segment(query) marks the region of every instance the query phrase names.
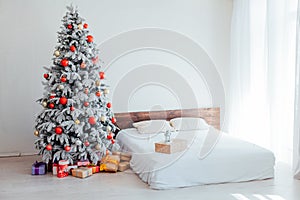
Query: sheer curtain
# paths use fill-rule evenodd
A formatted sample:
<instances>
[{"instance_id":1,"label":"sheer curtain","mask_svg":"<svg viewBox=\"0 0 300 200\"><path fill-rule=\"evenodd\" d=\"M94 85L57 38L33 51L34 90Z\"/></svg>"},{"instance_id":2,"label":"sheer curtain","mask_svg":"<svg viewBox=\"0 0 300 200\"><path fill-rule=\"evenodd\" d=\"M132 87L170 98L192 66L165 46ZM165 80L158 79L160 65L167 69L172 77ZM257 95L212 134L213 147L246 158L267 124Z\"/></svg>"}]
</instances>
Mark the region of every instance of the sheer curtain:
<instances>
[{"instance_id":1,"label":"sheer curtain","mask_svg":"<svg viewBox=\"0 0 300 200\"><path fill-rule=\"evenodd\" d=\"M296 45L297 43L296 60L296 74L295 79L296 77L295 84L295 108L294 135L294 158L293 167L295 178L300 179L300 0L298 3L297 30L297 38Z\"/></svg>"},{"instance_id":2,"label":"sheer curtain","mask_svg":"<svg viewBox=\"0 0 300 200\"><path fill-rule=\"evenodd\" d=\"M269 149L275 153L277 161L283 161L291 164L292 157L294 105L295 41L295 36L297 0L233 0L233 7L231 45L231 59L229 101L229 117L228 128L229 132L238 137Z\"/></svg>"}]
</instances>

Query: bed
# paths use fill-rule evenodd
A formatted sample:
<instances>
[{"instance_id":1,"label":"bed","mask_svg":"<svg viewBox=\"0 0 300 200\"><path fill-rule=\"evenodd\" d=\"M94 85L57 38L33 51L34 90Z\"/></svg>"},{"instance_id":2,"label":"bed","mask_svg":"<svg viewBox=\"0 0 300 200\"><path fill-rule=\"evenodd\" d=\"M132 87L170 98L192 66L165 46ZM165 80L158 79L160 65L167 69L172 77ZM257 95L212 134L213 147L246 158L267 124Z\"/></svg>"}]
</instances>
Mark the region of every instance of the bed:
<instances>
[{"instance_id":1,"label":"bed","mask_svg":"<svg viewBox=\"0 0 300 200\"><path fill-rule=\"evenodd\" d=\"M121 131L117 134L116 139L123 151L127 151L132 153L132 157L130 164L133 171L139 176L141 180L148 184L151 189L170 189L200 185L233 182L239 182L272 178L274 175L274 167L275 159L273 153L268 150L251 143L234 138L219 130L220 128L220 108L196 108L198 109L177 110L142 112L120 113L115 114ZM170 154L156 153L154 147L154 143L163 141L165 137L163 132L148 134L142 134L131 125L136 122L148 120L156 120L160 119L171 120L180 117L195 117L204 119L210 127L208 129L184 130L172 132L171 139L182 139L187 141L187 147L182 151Z\"/></svg>"}]
</instances>

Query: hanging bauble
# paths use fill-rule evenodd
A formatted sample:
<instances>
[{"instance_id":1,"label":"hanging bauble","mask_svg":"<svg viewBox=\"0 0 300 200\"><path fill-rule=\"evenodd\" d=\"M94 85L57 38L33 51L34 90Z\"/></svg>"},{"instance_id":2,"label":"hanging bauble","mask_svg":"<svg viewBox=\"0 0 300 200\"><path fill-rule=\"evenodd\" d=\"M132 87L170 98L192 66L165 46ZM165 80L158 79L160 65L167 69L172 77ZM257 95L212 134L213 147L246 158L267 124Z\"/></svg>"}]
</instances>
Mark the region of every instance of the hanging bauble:
<instances>
[{"instance_id":1,"label":"hanging bauble","mask_svg":"<svg viewBox=\"0 0 300 200\"><path fill-rule=\"evenodd\" d=\"M90 144L88 141L85 141L84 144L87 148Z\"/></svg>"},{"instance_id":2,"label":"hanging bauble","mask_svg":"<svg viewBox=\"0 0 300 200\"><path fill-rule=\"evenodd\" d=\"M106 120L106 116L101 116L100 120L103 122L107 121Z\"/></svg>"},{"instance_id":3,"label":"hanging bauble","mask_svg":"<svg viewBox=\"0 0 300 200\"><path fill-rule=\"evenodd\" d=\"M82 24L78 24L78 26L77 26L79 30L82 30L84 26Z\"/></svg>"},{"instance_id":4,"label":"hanging bauble","mask_svg":"<svg viewBox=\"0 0 300 200\"><path fill-rule=\"evenodd\" d=\"M106 128L107 132L110 132L112 130L111 126L107 126Z\"/></svg>"},{"instance_id":5,"label":"hanging bauble","mask_svg":"<svg viewBox=\"0 0 300 200\"><path fill-rule=\"evenodd\" d=\"M88 118L90 119L88 120L91 125L95 125L96 124L96 120L95 117L92 116Z\"/></svg>"},{"instance_id":6,"label":"hanging bauble","mask_svg":"<svg viewBox=\"0 0 300 200\"><path fill-rule=\"evenodd\" d=\"M82 69L85 69L86 67L86 65L83 61L80 65L81 70Z\"/></svg>"},{"instance_id":7,"label":"hanging bauble","mask_svg":"<svg viewBox=\"0 0 300 200\"><path fill-rule=\"evenodd\" d=\"M60 80L62 81L60 82L66 82L67 80L67 78L63 76L63 78L62 76Z\"/></svg>"},{"instance_id":8,"label":"hanging bauble","mask_svg":"<svg viewBox=\"0 0 300 200\"><path fill-rule=\"evenodd\" d=\"M78 146L79 146L83 143L79 140L78 140L74 143Z\"/></svg>"},{"instance_id":9,"label":"hanging bauble","mask_svg":"<svg viewBox=\"0 0 300 200\"><path fill-rule=\"evenodd\" d=\"M111 133L107 135L107 139L110 140L114 137L113 136Z\"/></svg>"},{"instance_id":10,"label":"hanging bauble","mask_svg":"<svg viewBox=\"0 0 300 200\"><path fill-rule=\"evenodd\" d=\"M116 123L116 119L117 118L113 117L112 116L111 121L113 124Z\"/></svg>"},{"instance_id":11,"label":"hanging bauble","mask_svg":"<svg viewBox=\"0 0 300 200\"><path fill-rule=\"evenodd\" d=\"M61 97L59 100L60 104L65 105L67 104L68 100L66 97Z\"/></svg>"},{"instance_id":12,"label":"hanging bauble","mask_svg":"<svg viewBox=\"0 0 300 200\"><path fill-rule=\"evenodd\" d=\"M43 75L45 79L48 79L49 78L49 74L46 73Z\"/></svg>"},{"instance_id":13,"label":"hanging bauble","mask_svg":"<svg viewBox=\"0 0 300 200\"><path fill-rule=\"evenodd\" d=\"M60 51L56 50L54 53L54 54L56 57L60 56Z\"/></svg>"},{"instance_id":14,"label":"hanging bauble","mask_svg":"<svg viewBox=\"0 0 300 200\"><path fill-rule=\"evenodd\" d=\"M50 102L52 103L49 103L48 107L51 109L53 109L55 107L54 103Z\"/></svg>"},{"instance_id":15,"label":"hanging bauble","mask_svg":"<svg viewBox=\"0 0 300 200\"><path fill-rule=\"evenodd\" d=\"M76 48L73 44L71 47L70 45L70 51L75 52Z\"/></svg>"},{"instance_id":16,"label":"hanging bauble","mask_svg":"<svg viewBox=\"0 0 300 200\"><path fill-rule=\"evenodd\" d=\"M58 126L56 127L55 128L55 133L59 135L62 134L63 130L62 127Z\"/></svg>"},{"instance_id":17,"label":"hanging bauble","mask_svg":"<svg viewBox=\"0 0 300 200\"><path fill-rule=\"evenodd\" d=\"M84 23L83 28L87 29L88 28L88 24L86 23Z\"/></svg>"},{"instance_id":18,"label":"hanging bauble","mask_svg":"<svg viewBox=\"0 0 300 200\"><path fill-rule=\"evenodd\" d=\"M104 92L104 94L109 94L109 89L105 89Z\"/></svg>"},{"instance_id":19,"label":"hanging bauble","mask_svg":"<svg viewBox=\"0 0 300 200\"><path fill-rule=\"evenodd\" d=\"M114 144L115 142L114 138L113 140L112 138L111 143Z\"/></svg>"},{"instance_id":20,"label":"hanging bauble","mask_svg":"<svg viewBox=\"0 0 300 200\"><path fill-rule=\"evenodd\" d=\"M72 149L71 148L70 146L65 146L65 148L64 148L66 152L68 152Z\"/></svg>"},{"instance_id":21,"label":"hanging bauble","mask_svg":"<svg viewBox=\"0 0 300 200\"><path fill-rule=\"evenodd\" d=\"M76 123L74 124L78 124L76 125L80 124L80 120L78 119L77 118L74 122Z\"/></svg>"},{"instance_id":22,"label":"hanging bauble","mask_svg":"<svg viewBox=\"0 0 300 200\"><path fill-rule=\"evenodd\" d=\"M59 90L63 90L64 89L64 85L59 85L58 88Z\"/></svg>"},{"instance_id":23,"label":"hanging bauble","mask_svg":"<svg viewBox=\"0 0 300 200\"><path fill-rule=\"evenodd\" d=\"M35 136L39 136L39 132L36 130L35 129L34 134Z\"/></svg>"},{"instance_id":24,"label":"hanging bauble","mask_svg":"<svg viewBox=\"0 0 300 200\"><path fill-rule=\"evenodd\" d=\"M96 144L95 147L96 150L100 150L101 149L101 145L100 144Z\"/></svg>"},{"instance_id":25,"label":"hanging bauble","mask_svg":"<svg viewBox=\"0 0 300 200\"><path fill-rule=\"evenodd\" d=\"M96 86L100 86L101 84L102 83L98 80L96 80L95 84Z\"/></svg>"},{"instance_id":26,"label":"hanging bauble","mask_svg":"<svg viewBox=\"0 0 300 200\"><path fill-rule=\"evenodd\" d=\"M45 109L46 108L48 104L47 105L47 101L44 100L42 103L42 105Z\"/></svg>"},{"instance_id":27,"label":"hanging bauble","mask_svg":"<svg viewBox=\"0 0 300 200\"><path fill-rule=\"evenodd\" d=\"M107 108L111 108L112 106L112 104L110 102L106 104Z\"/></svg>"},{"instance_id":28,"label":"hanging bauble","mask_svg":"<svg viewBox=\"0 0 300 200\"><path fill-rule=\"evenodd\" d=\"M105 77L105 73L103 72L99 72L99 75L100 79L104 79Z\"/></svg>"},{"instance_id":29,"label":"hanging bauble","mask_svg":"<svg viewBox=\"0 0 300 200\"><path fill-rule=\"evenodd\" d=\"M87 42L92 43L93 41L93 36L89 35L86 37L87 41Z\"/></svg>"},{"instance_id":30,"label":"hanging bauble","mask_svg":"<svg viewBox=\"0 0 300 200\"><path fill-rule=\"evenodd\" d=\"M102 96L101 95L101 92L99 91L98 91L94 94L98 97Z\"/></svg>"},{"instance_id":31,"label":"hanging bauble","mask_svg":"<svg viewBox=\"0 0 300 200\"><path fill-rule=\"evenodd\" d=\"M68 24L67 27L68 29L72 29L74 27L70 24Z\"/></svg>"},{"instance_id":32,"label":"hanging bauble","mask_svg":"<svg viewBox=\"0 0 300 200\"><path fill-rule=\"evenodd\" d=\"M74 105L73 107L72 105L70 108L70 111L74 111L75 109Z\"/></svg>"},{"instance_id":33,"label":"hanging bauble","mask_svg":"<svg viewBox=\"0 0 300 200\"><path fill-rule=\"evenodd\" d=\"M69 64L69 63L68 59L64 58L65 59L62 59L60 63L63 67L67 67Z\"/></svg>"},{"instance_id":34,"label":"hanging bauble","mask_svg":"<svg viewBox=\"0 0 300 200\"><path fill-rule=\"evenodd\" d=\"M88 88L85 88L84 91L85 94L88 94L89 90Z\"/></svg>"},{"instance_id":35,"label":"hanging bauble","mask_svg":"<svg viewBox=\"0 0 300 200\"><path fill-rule=\"evenodd\" d=\"M89 106L89 102L84 102L84 106L87 107Z\"/></svg>"},{"instance_id":36,"label":"hanging bauble","mask_svg":"<svg viewBox=\"0 0 300 200\"><path fill-rule=\"evenodd\" d=\"M52 150L52 146L53 145L49 144L45 147L47 149L45 150L51 151Z\"/></svg>"}]
</instances>

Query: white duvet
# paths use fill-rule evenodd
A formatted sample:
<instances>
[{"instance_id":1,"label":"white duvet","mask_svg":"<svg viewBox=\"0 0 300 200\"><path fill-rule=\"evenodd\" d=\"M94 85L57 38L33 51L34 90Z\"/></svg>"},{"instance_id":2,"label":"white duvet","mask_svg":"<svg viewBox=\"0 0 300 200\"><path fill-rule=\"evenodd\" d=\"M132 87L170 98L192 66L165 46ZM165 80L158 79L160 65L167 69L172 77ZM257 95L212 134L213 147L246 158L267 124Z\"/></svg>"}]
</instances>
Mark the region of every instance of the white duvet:
<instances>
[{"instance_id":1,"label":"white duvet","mask_svg":"<svg viewBox=\"0 0 300 200\"><path fill-rule=\"evenodd\" d=\"M216 135L216 129L211 128L207 130L201 130L172 132L171 138L180 138L188 140L188 148L184 151L172 154L155 153L154 142L160 142L164 140L164 134L139 134L135 128L121 130L117 136L117 141L123 150L132 152L132 157L130 164L133 171L145 182L149 184L150 188L157 189L168 189L180 187L184 187L207 184L245 181L272 178L274 174L274 165L275 159L272 152L254 144L234 138L225 133L218 131Z\"/></svg>"}]
</instances>

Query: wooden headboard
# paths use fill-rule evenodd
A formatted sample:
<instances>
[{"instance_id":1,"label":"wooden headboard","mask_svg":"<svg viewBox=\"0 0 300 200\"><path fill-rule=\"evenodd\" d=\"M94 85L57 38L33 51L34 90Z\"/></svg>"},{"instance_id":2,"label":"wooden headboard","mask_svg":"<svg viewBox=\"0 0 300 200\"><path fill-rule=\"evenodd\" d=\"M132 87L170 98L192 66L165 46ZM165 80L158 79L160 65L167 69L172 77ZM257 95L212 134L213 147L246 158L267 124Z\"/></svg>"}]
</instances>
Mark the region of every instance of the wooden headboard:
<instances>
[{"instance_id":1,"label":"wooden headboard","mask_svg":"<svg viewBox=\"0 0 300 200\"><path fill-rule=\"evenodd\" d=\"M201 108L189 109L175 110L153 111L132 112L122 113L115 113L115 116L117 120L117 125L120 129L131 128L133 127L131 123L141 121L147 120L164 119L169 120L178 117L197 117L202 118L210 125L218 129L220 129L220 108L218 107L214 107L212 108Z\"/></svg>"}]
</instances>

